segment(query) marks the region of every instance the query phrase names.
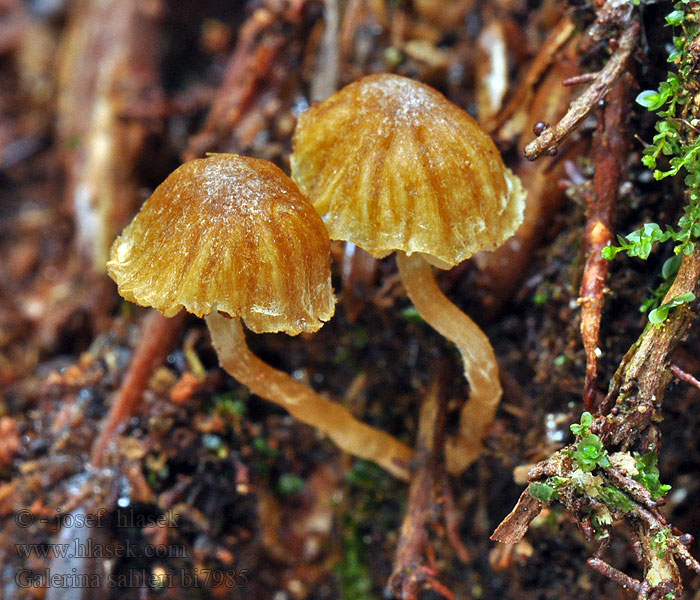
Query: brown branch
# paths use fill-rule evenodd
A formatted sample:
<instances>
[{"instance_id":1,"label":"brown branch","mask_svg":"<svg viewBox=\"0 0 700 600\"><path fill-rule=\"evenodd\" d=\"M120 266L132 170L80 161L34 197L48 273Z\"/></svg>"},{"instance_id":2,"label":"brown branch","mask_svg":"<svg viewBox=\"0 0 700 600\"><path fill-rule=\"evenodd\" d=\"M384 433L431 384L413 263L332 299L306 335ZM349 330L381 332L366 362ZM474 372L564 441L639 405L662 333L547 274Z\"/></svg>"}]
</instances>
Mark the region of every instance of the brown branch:
<instances>
[{"instance_id":1,"label":"brown branch","mask_svg":"<svg viewBox=\"0 0 700 600\"><path fill-rule=\"evenodd\" d=\"M670 357L697 314L692 304L684 304L674 309L665 322L660 327L649 323L639 339L627 353L613 378L608 395L601 408L601 412L606 412L615 405L618 413L601 422L601 439L605 445L621 445L623 449L631 447L651 423L663 400L665 389L674 375L668 368ZM700 279L700 244L696 244L694 253L683 256L677 277L663 300L664 304L677 296L690 292L698 294L698 283Z\"/></svg>"},{"instance_id":2,"label":"brown branch","mask_svg":"<svg viewBox=\"0 0 700 600\"><path fill-rule=\"evenodd\" d=\"M590 429L597 434L605 446L620 446L624 450L632 448L641 452L659 448L654 416L660 409L666 387L673 375L667 366L673 352L697 315L694 305L685 304L674 309L662 326L648 325L638 340L627 353L611 383L610 392ZM681 591L682 585L675 559L700 573L700 562L694 559L682 541L682 535L667 535L667 552L659 554L654 537L660 532L669 529L667 521L658 510L659 500L652 497L648 489L632 478L620 468L610 466L598 470L607 482L634 502L634 508L626 513L608 506L614 518L627 520L631 531L637 535L640 559L645 563L646 575L638 590L638 598L657 598L670 591ZM544 504L531 497L525 489L513 511L507 516L492 535L492 539L514 544L522 538L530 523ZM573 483L564 483L557 490L557 497L585 535L592 537L589 509L601 500L590 497ZM574 458L578 444L572 444L534 467L528 475L530 483L556 476L563 482L573 481L572 473L579 468ZM694 253L683 256L679 272L663 302L688 292L698 293L700 277L700 244L696 244ZM604 563L594 562L591 566L615 580L630 583L634 581L618 577L612 567L603 567Z\"/></svg>"},{"instance_id":3,"label":"brown branch","mask_svg":"<svg viewBox=\"0 0 700 600\"><path fill-rule=\"evenodd\" d=\"M514 509L503 520L491 536L491 540L509 544L514 544L520 541L525 534L531 522L540 512L544 506L543 502L535 498L530 495L527 488L521 495Z\"/></svg>"},{"instance_id":4,"label":"brown branch","mask_svg":"<svg viewBox=\"0 0 700 600\"><path fill-rule=\"evenodd\" d=\"M669 368L673 375L679 379L699 389L700 389L700 382L694 377L685 371L675 364L671 364Z\"/></svg>"},{"instance_id":5,"label":"brown branch","mask_svg":"<svg viewBox=\"0 0 700 600\"><path fill-rule=\"evenodd\" d=\"M104 465L107 450L110 443L132 416L136 413L149 380L157 367L164 362L184 326L186 313L182 312L172 319L167 319L154 309L147 314L143 328L142 337L133 355L125 378L112 404L111 408L93 445L91 452L91 462L93 466L100 467Z\"/></svg>"},{"instance_id":6,"label":"brown branch","mask_svg":"<svg viewBox=\"0 0 700 600\"><path fill-rule=\"evenodd\" d=\"M591 558L587 560L587 564L593 569L602 575L608 578L625 589L629 589L637 593L642 589L642 582L635 579L616 569L604 561L598 558Z\"/></svg>"},{"instance_id":7,"label":"brown branch","mask_svg":"<svg viewBox=\"0 0 700 600\"><path fill-rule=\"evenodd\" d=\"M436 569L426 564L425 556L430 553L430 544L427 527L432 518L432 502L435 486L440 482L443 471L440 459L444 441L445 413L445 404L441 397L441 373L434 382L421 408L415 455L414 460L417 470L410 487L407 512L402 525L394 563L394 568L385 588L385 597L398 598L402 600L416 600L421 588L426 585L446 597L453 598L452 593L435 579Z\"/></svg>"},{"instance_id":8,"label":"brown branch","mask_svg":"<svg viewBox=\"0 0 700 600\"><path fill-rule=\"evenodd\" d=\"M575 26L569 17L563 17L542 45L537 55L532 62L514 94L503 109L484 123L485 130L493 133L522 110L531 104L536 92L536 86L544 77L551 64L555 62L563 47L575 31Z\"/></svg>"},{"instance_id":9,"label":"brown branch","mask_svg":"<svg viewBox=\"0 0 700 600\"><path fill-rule=\"evenodd\" d=\"M261 86L270 76L279 58L283 53L289 42L289 36L279 24L284 23L295 25L300 22L307 0L293 0L292 2L278 6L271 2L264 3L241 27L237 45L228 63L222 84L217 91L207 118L200 132L190 140L189 147L184 154L184 159L189 160L212 150L230 134L246 113L255 103Z\"/></svg>"},{"instance_id":10,"label":"brown branch","mask_svg":"<svg viewBox=\"0 0 700 600\"><path fill-rule=\"evenodd\" d=\"M587 257L581 282L579 303L581 307L581 332L586 355L586 370L584 390L585 408L590 411L594 409L598 346L601 318L604 302L605 284L610 262L602 257L601 250L612 241L614 213L622 171L628 146L625 135L629 112L629 104L634 81L630 73L625 73L616 81L611 90L609 100L602 112L593 141L593 160L595 167L593 182L593 193L588 199L588 213L582 248L583 255Z\"/></svg>"},{"instance_id":11,"label":"brown branch","mask_svg":"<svg viewBox=\"0 0 700 600\"><path fill-rule=\"evenodd\" d=\"M539 136L525 147L524 154L528 160L534 160L556 149L561 142L593 111L606 96L615 82L626 69L631 55L636 46L640 28L639 22L632 21L620 36L619 46L589 88L578 98L571 105L565 116L555 125L547 129Z\"/></svg>"}]
</instances>

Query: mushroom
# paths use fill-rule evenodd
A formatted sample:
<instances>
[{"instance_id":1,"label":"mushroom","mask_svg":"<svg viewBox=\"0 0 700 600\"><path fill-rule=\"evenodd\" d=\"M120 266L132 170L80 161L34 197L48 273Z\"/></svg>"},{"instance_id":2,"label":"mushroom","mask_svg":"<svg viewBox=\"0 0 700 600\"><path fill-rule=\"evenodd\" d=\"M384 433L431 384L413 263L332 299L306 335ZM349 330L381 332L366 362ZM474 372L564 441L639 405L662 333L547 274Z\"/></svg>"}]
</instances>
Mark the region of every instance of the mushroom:
<instances>
[{"instance_id":1,"label":"mushroom","mask_svg":"<svg viewBox=\"0 0 700 600\"><path fill-rule=\"evenodd\" d=\"M248 349L240 319L256 333L283 331L291 335L318 330L333 315L335 300L331 287L329 237L321 219L297 187L278 167L266 161L228 154L217 154L190 161L175 170L155 191L113 244L107 268L123 297L140 305L153 307L169 318L183 309L205 319L222 367L256 394L285 408L296 418L321 430L345 451L376 462L398 477L407 478L411 450L398 440L355 419L343 405L326 400L309 387L260 360Z\"/></svg>"},{"instance_id":2,"label":"mushroom","mask_svg":"<svg viewBox=\"0 0 700 600\"><path fill-rule=\"evenodd\" d=\"M446 443L447 466L453 474L464 470L480 454L485 427L492 421L502 394L495 355L487 337L473 321L444 296L437 285L430 264L444 269L452 267L479 251L495 249L514 233L522 220L525 194L518 178L506 168L494 143L472 118L432 88L407 78L386 73L361 78L300 115L293 141L292 177L323 217L331 238L355 243L380 259L396 250L397 263L406 292L424 320L445 337L455 343L462 354L465 375L470 385L470 395L461 412L458 436Z\"/></svg>"}]
</instances>

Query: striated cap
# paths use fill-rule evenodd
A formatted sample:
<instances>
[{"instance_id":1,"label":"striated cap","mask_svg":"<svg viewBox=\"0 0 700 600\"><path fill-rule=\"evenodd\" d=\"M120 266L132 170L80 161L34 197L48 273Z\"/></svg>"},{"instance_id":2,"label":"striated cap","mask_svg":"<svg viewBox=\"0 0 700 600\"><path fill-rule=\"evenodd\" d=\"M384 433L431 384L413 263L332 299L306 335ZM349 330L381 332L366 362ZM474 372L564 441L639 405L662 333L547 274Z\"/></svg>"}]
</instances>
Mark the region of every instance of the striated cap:
<instances>
[{"instance_id":1,"label":"striated cap","mask_svg":"<svg viewBox=\"0 0 700 600\"><path fill-rule=\"evenodd\" d=\"M107 266L123 297L138 304L156 308L166 316L173 316L182 308L201 317L215 310L243 318L247 326L255 332L284 331L292 335L305 331L316 331L333 315L335 299L331 288L329 237L321 219L297 187L278 167L266 161L229 154L218 154L184 163L160 185L114 243Z\"/></svg>"},{"instance_id":2,"label":"striated cap","mask_svg":"<svg viewBox=\"0 0 700 600\"><path fill-rule=\"evenodd\" d=\"M389 74L366 76L301 114L296 128L292 161L292 177L323 217L332 239L349 240L380 259L395 250L421 253L436 266L452 267L479 251L495 249L514 233L522 221L525 193L518 178L505 166L493 142L471 117L432 88L408 78Z\"/></svg>"}]
</instances>

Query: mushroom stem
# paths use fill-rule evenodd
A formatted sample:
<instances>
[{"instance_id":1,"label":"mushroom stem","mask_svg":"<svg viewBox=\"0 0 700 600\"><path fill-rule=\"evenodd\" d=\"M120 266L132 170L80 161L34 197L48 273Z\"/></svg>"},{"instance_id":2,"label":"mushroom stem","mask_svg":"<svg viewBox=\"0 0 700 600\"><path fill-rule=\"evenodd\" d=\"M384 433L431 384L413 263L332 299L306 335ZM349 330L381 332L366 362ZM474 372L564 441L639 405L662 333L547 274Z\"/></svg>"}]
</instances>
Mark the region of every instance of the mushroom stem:
<instances>
[{"instance_id":1,"label":"mushroom stem","mask_svg":"<svg viewBox=\"0 0 700 600\"><path fill-rule=\"evenodd\" d=\"M493 349L487 337L477 325L442 293L437 284L431 267L420 254L407 255L399 250L396 255L400 276L409 297L423 319L443 336L456 344L462 355L465 376L470 384L470 396L462 408L457 436L446 441L446 463L448 471L454 474L460 473L476 460L482 449L482 439L486 428L493 419L502 394L498 373L498 367Z\"/></svg>"},{"instance_id":2,"label":"mushroom stem","mask_svg":"<svg viewBox=\"0 0 700 600\"><path fill-rule=\"evenodd\" d=\"M217 353L222 367L239 382L245 385L255 394L283 407L293 416L302 422L316 427L329 437L339 448L353 455L375 462L396 477L405 480L409 479L408 464L412 457L412 451L407 446L388 434L375 429L359 421L342 405L326 400L309 387L297 381L289 375L272 367L255 356L247 346L240 319L227 317L218 312L213 312L205 317L211 336L213 345Z\"/></svg>"}]
</instances>

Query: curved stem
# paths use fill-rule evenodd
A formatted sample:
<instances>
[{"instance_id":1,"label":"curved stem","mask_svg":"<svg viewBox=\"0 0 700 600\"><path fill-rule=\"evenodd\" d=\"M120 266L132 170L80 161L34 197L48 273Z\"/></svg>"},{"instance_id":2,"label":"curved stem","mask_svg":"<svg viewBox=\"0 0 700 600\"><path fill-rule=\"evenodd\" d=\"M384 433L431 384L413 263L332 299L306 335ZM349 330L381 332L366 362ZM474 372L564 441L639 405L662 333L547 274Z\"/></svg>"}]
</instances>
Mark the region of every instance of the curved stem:
<instances>
[{"instance_id":1,"label":"curved stem","mask_svg":"<svg viewBox=\"0 0 700 600\"><path fill-rule=\"evenodd\" d=\"M223 368L238 381L246 386L255 394L283 407L293 416L304 423L317 427L339 447L350 454L373 461L400 479L407 480L409 476L408 463L412 457L412 452L407 446L388 434L375 429L359 421L342 405L325 399L309 387L297 381L289 375L272 367L255 356L247 346L240 319L226 317L216 312L205 317L211 336L213 345Z\"/></svg>"},{"instance_id":2,"label":"curved stem","mask_svg":"<svg viewBox=\"0 0 700 600\"><path fill-rule=\"evenodd\" d=\"M402 281L409 297L423 319L443 336L456 344L462 355L465 376L470 384L470 395L461 412L458 435L446 441L446 464L450 473L460 473L476 460L482 449L481 441L487 426L492 422L502 394L495 354L487 337L477 325L442 293L435 280L431 266L418 254L407 256L401 252L397 252L397 262Z\"/></svg>"}]
</instances>

